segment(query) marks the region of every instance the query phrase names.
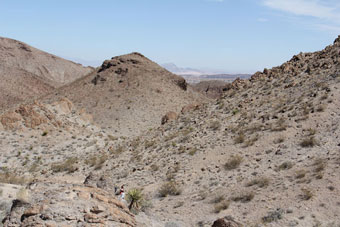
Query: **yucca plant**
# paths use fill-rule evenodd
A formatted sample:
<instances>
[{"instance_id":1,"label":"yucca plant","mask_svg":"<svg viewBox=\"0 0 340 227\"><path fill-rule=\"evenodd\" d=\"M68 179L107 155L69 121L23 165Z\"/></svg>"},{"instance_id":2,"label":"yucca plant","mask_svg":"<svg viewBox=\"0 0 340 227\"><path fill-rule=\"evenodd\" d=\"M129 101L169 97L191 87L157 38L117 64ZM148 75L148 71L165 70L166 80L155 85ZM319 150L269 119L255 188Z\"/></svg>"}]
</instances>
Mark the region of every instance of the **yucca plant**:
<instances>
[{"instance_id":1,"label":"yucca plant","mask_svg":"<svg viewBox=\"0 0 340 227\"><path fill-rule=\"evenodd\" d=\"M141 190L139 189L134 188L134 189L129 190L127 194L127 200L130 204L129 205L129 210L131 210L134 206L137 210L139 208L141 204L143 199L143 195Z\"/></svg>"}]
</instances>

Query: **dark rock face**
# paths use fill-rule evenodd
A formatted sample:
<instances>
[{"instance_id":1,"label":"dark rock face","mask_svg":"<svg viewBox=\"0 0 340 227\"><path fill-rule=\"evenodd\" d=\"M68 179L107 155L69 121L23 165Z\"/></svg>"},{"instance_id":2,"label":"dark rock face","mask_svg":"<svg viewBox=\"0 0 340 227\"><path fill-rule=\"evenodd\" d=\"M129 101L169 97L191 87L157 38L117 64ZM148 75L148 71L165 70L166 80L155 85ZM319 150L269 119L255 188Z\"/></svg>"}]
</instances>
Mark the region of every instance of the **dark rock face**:
<instances>
[{"instance_id":1,"label":"dark rock face","mask_svg":"<svg viewBox=\"0 0 340 227\"><path fill-rule=\"evenodd\" d=\"M185 91L187 90L187 83L184 78L180 77L176 78L175 82L177 86L178 86Z\"/></svg>"}]
</instances>

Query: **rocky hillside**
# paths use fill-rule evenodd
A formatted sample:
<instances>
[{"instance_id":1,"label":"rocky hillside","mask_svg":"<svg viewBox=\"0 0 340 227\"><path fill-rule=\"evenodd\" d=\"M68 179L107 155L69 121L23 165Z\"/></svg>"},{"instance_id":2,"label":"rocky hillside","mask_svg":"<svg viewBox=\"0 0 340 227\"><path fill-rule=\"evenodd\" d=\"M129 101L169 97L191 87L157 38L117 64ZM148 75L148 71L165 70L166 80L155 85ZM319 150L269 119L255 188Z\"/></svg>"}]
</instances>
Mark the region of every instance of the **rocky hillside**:
<instances>
[{"instance_id":1,"label":"rocky hillside","mask_svg":"<svg viewBox=\"0 0 340 227\"><path fill-rule=\"evenodd\" d=\"M137 135L142 131L155 127L161 124L162 117L171 111L177 114L181 111L182 107L188 104L206 101L204 97L196 92L194 92L184 79L169 72L137 52L127 55L119 56L106 61L93 73L66 86L58 90L57 94L48 98L53 100L65 96L72 101L78 109L84 109L93 116L94 122L109 131L114 135L123 136Z\"/></svg>"},{"instance_id":2,"label":"rocky hillside","mask_svg":"<svg viewBox=\"0 0 340 227\"><path fill-rule=\"evenodd\" d=\"M128 217L126 222L140 226L248 226L252 227L267 226L339 226L340 202L340 152L339 147L340 125L340 36L335 43L316 53L301 53L282 65L256 73L250 80L236 80L227 88L219 99L203 104L193 103L183 107L185 101L178 104L170 89L180 90L176 97L190 94L190 87L186 89L182 79L169 74L139 54L132 54L114 58L106 62L93 74L59 90L60 95L48 98L51 104L37 103L19 107L0 116L0 166L0 181L7 184L22 184L26 190L35 190L31 205L14 206L13 211L0 209L5 218L3 222L8 226L24 223L27 219L35 223L75 223L75 219L84 225L105 215L105 223L116 224L115 213L107 209L107 198L103 204L98 204L94 195L85 201L80 195L84 191L91 194L100 193L106 198L113 196L115 186L125 185L126 191L137 188L141 193L131 211L137 213L134 220L124 207L119 210L119 214ZM170 102L165 95L160 97L165 92L171 98L177 110L165 108L163 113L172 110L179 115L168 114L161 126L159 115L154 118L154 128L131 118L135 113L126 112L129 103L131 110L143 112L142 101L152 111L160 111L152 103ZM118 111L122 106L127 108L118 112L123 118L137 123L130 125L136 129L135 136L120 136L135 134L117 127L119 120L100 109ZM92 111L93 121L114 126L101 128L92 123L92 117L85 109ZM45 213L49 214L48 207L56 211L55 218L45 220ZM22 186L5 186L12 194ZM62 195L73 200L75 204L63 203ZM58 100L64 90L69 99ZM51 199L50 194L56 188L56 200ZM70 217L64 215L63 210L72 211ZM151 77L157 72L167 77ZM112 128L117 130L116 135L111 134ZM139 130L142 125L148 130ZM98 116L105 118L102 123ZM157 86L161 91L153 91ZM115 201L113 208L119 207ZM47 201L46 209L43 201Z\"/></svg>"},{"instance_id":3,"label":"rocky hillside","mask_svg":"<svg viewBox=\"0 0 340 227\"><path fill-rule=\"evenodd\" d=\"M182 115L178 119L148 133L126 141L112 142L113 152L112 157L97 174L97 179L118 182L130 188L140 187L153 205L150 212L160 220L177 223L177 226L209 226L217 218L227 216L247 226L339 226L340 200L340 181L339 174L340 168L339 135L340 110L338 104L340 100L340 55L340 37L334 44L319 52L299 54L283 65L254 75L250 80L236 80L221 99L212 104L203 105Z\"/></svg>"},{"instance_id":4,"label":"rocky hillside","mask_svg":"<svg viewBox=\"0 0 340 227\"><path fill-rule=\"evenodd\" d=\"M93 71L93 68L83 66L47 53L39 50L19 41L11 39L0 37L0 75L1 81L0 88L0 111L29 99L49 93L55 88L71 82Z\"/></svg>"}]
</instances>

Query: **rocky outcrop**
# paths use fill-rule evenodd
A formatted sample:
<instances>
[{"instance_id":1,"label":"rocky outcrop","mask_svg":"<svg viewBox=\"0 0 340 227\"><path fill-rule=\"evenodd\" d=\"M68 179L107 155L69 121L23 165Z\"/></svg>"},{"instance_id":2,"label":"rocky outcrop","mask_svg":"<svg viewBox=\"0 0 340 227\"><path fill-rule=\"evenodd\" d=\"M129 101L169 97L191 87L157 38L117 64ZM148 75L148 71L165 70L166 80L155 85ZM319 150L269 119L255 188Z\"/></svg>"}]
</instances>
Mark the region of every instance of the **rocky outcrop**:
<instances>
[{"instance_id":1,"label":"rocky outcrop","mask_svg":"<svg viewBox=\"0 0 340 227\"><path fill-rule=\"evenodd\" d=\"M334 44L326 47L324 50L312 53L299 53L298 55L294 55L290 60L280 66L270 69L264 69L263 72L257 72L251 77L250 81L254 81L264 79L269 79L279 77L286 75L291 77L295 77L300 74L314 75L319 73L332 75L336 75L340 74L340 35L334 42Z\"/></svg>"},{"instance_id":2,"label":"rocky outcrop","mask_svg":"<svg viewBox=\"0 0 340 227\"><path fill-rule=\"evenodd\" d=\"M134 215L130 213L125 204L116 199L113 195L101 189L88 187L79 186L68 184L60 184L49 182L34 183L29 186L30 194L30 198L29 202L23 202L19 200L14 200L10 212L3 221L4 226L91 226L136 226Z\"/></svg>"},{"instance_id":3,"label":"rocky outcrop","mask_svg":"<svg viewBox=\"0 0 340 227\"><path fill-rule=\"evenodd\" d=\"M0 122L1 126L0 129L10 130L13 129L21 129L25 128L34 129L40 127L45 129L50 128L59 128L70 124L70 122L65 121L64 117L70 120L71 115L76 115L80 117L74 119L79 119L77 123L81 124L92 121L92 117L83 110L79 111L80 112L73 111L73 103L66 98L61 98L60 100L55 102L51 104L43 104L39 102L34 102L33 104L21 105L17 108L13 110L4 113L0 115ZM67 114L69 117L66 117Z\"/></svg>"}]
</instances>

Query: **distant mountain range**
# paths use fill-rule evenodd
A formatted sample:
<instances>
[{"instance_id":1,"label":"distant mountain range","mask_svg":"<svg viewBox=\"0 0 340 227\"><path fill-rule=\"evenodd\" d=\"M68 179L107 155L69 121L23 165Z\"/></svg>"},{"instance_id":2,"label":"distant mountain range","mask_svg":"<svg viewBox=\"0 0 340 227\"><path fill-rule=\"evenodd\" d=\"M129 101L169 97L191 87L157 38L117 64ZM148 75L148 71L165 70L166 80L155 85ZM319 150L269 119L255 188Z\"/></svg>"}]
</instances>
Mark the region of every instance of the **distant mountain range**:
<instances>
[{"instance_id":1,"label":"distant mountain range","mask_svg":"<svg viewBox=\"0 0 340 227\"><path fill-rule=\"evenodd\" d=\"M229 74L217 71L209 71L201 70L190 68L182 68L177 66L173 63L168 63L160 65L169 71L175 74L179 75L183 77L187 80L188 83L197 83L202 81L211 80L221 80L227 82L231 82L237 78L245 79L249 78L252 74Z\"/></svg>"}]
</instances>

